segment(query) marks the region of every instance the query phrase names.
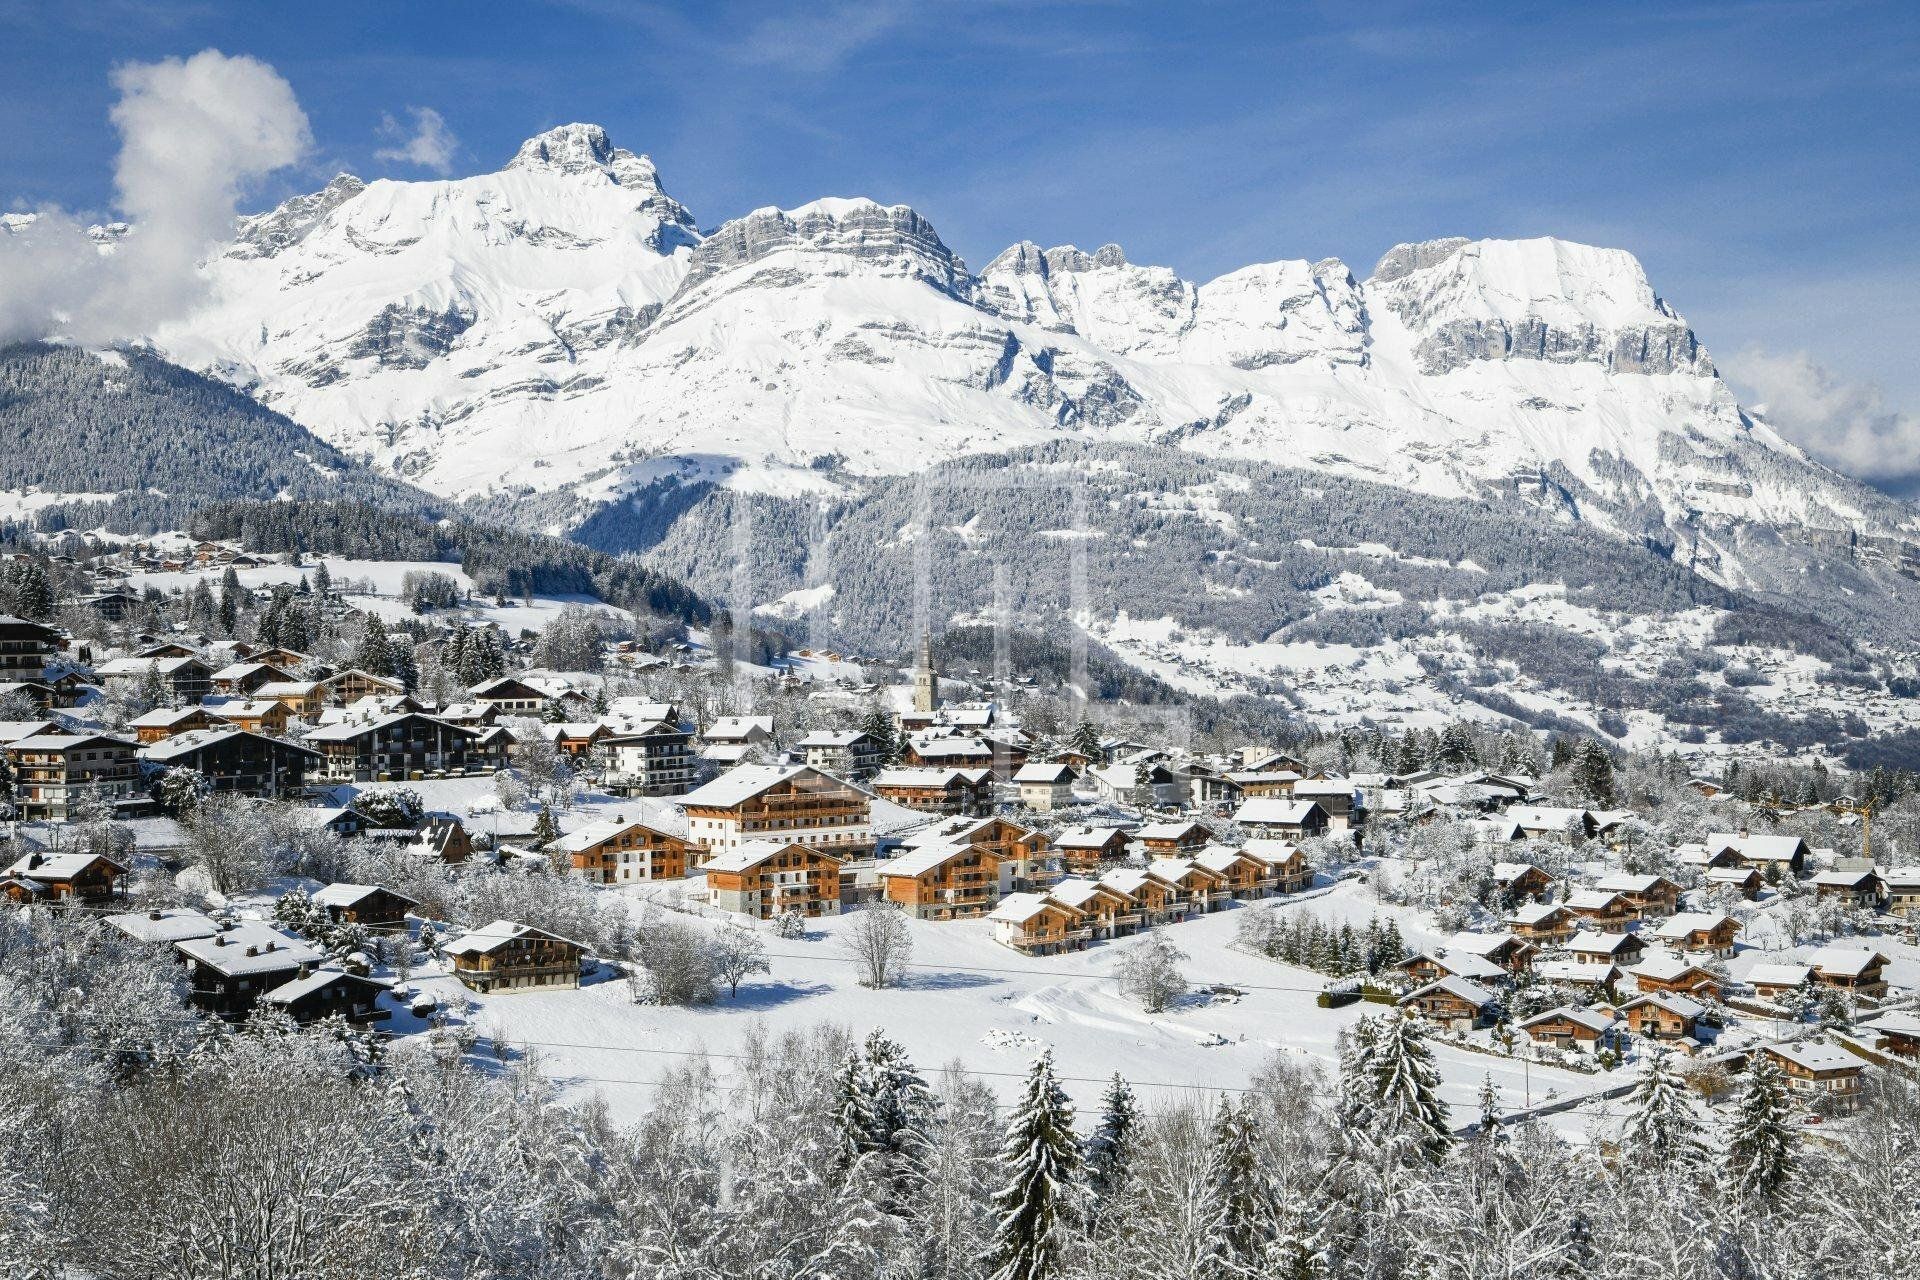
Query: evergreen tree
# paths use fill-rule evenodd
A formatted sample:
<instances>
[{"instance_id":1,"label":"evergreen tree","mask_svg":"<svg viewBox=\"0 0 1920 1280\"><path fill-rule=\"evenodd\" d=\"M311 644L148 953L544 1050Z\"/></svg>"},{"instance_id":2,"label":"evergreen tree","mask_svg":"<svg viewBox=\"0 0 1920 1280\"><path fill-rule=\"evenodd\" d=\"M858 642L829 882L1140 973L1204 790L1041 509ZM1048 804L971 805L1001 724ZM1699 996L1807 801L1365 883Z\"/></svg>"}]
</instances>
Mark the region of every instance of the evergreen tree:
<instances>
[{"instance_id":1,"label":"evergreen tree","mask_svg":"<svg viewBox=\"0 0 1920 1280\"><path fill-rule=\"evenodd\" d=\"M1364 1020L1356 1027L1348 1060L1343 1065L1343 1099L1361 1109L1351 1121L1371 1131L1379 1140L1408 1142L1426 1159L1436 1164L1452 1143L1448 1106L1438 1095L1439 1074L1419 1023L1404 1013L1396 1012Z\"/></svg>"},{"instance_id":2,"label":"evergreen tree","mask_svg":"<svg viewBox=\"0 0 1920 1280\"><path fill-rule=\"evenodd\" d=\"M1271 1197L1261 1163L1256 1122L1250 1106L1236 1107L1230 1099L1223 1099L1215 1118L1211 1139L1211 1164L1215 1181L1213 1189L1221 1211L1222 1258L1228 1275L1253 1275L1264 1254L1272 1215Z\"/></svg>"},{"instance_id":3,"label":"evergreen tree","mask_svg":"<svg viewBox=\"0 0 1920 1280\"><path fill-rule=\"evenodd\" d=\"M1097 1209L1110 1202L1125 1189L1135 1156L1140 1120L1135 1097L1130 1087L1116 1071L1103 1094L1100 1120L1093 1134L1087 1139L1084 1150L1085 1183Z\"/></svg>"},{"instance_id":4,"label":"evergreen tree","mask_svg":"<svg viewBox=\"0 0 1920 1280\"><path fill-rule=\"evenodd\" d=\"M242 607L243 592L236 571L230 566L223 572L217 610L217 618L221 631L230 637L235 634Z\"/></svg>"},{"instance_id":5,"label":"evergreen tree","mask_svg":"<svg viewBox=\"0 0 1920 1280\"><path fill-rule=\"evenodd\" d=\"M1581 744L1573 762L1572 784L1577 793L1589 803L1595 805L1609 805L1614 801L1615 787L1613 764L1605 748L1595 741L1589 740Z\"/></svg>"},{"instance_id":6,"label":"evergreen tree","mask_svg":"<svg viewBox=\"0 0 1920 1280\"><path fill-rule=\"evenodd\" d=\"M1073 1107L1055 1077L1050 1049L1035 1062L1007 1128L1001 1154L1009 1181L993 1196L997 1217L991 1274L995 1280L1056 1280L1064 1274L1062 1252L1078 1193L1079 1149L1072 1131Z\"/></svg>"},{"instance_id":7,"label":"evergreen tree","mask_svg":"<svg viewBox=\"0 0 1920 1280\"><path fill-rule=\"evenodd\" d=\"M365 632L353 656L353 666L370 674L382 676L392 676L396 665L395 650L384 624L377 615L370 615L367 620Z\"/></svg>"},{"instance_id":8,"label":"evergreen tree","mask_svg":"<svg viewBox=\"0 0 1920 1280\"><path fill-rule=\"evenodd\" d=\"M1098 728L1091 720L1082 718L1075 726L1069 735L1067 746L1073 752L1097 761L1100 757L1101 736Z\"/></svg>"},{"instance_id":9,"label":"evergreen tree","mask_svg":"<svg viewBox=\"0 0 1920 1280\"><path fill-rule=\"evenodd\" d=\"M533 843L536 848L542 848L558 838L560 831L550 805L543 804L537 816L533 836Z\"/></svg>"},{"instance_id":10,"label":"evergreen tree","mask_svg":"<svg viewBox=\"0 0 1920 1280\"><path fill-rule=\"evenodd\" d=\"M860 722L860 731L873 737L882 747L885 762L891 764L899 758L900 749L895 737L893 723L887 712L878 705L868 711Z\"/></svg>"},{"instance_id":11,"label":"evergreen tree","mask_svg":"<svg viewBox=\"0 0 1920 1280\"><path fill-rule=\"evenodd\" d=\"M1684 1172L1701 1166L1707 1157L1700 1135L1701 1123L1685 1082L1673 1065L1670 1052L1659 1049L1632 1096L1623 1141L1643 1167L1656 1171Z\"/></svg>"},{"instance_id":12,"label":"evergreen tree","mask_svg":"<svg viewBox=\"0 0 1920 1280\"><path fill-rule=\"evenodd\" d=\"M1727 1170L1731 1186L1740 1194L1768 1201L1776 1200L1793 1171L1798 1132L1792 1122L1792 1104L1785 1075L1768 1053L1757 1052L1749 1069L1747 1084L1728 1139Z\"/></svg>"},{"instance_id":13,"label":"evergreen tree","mask_svg":"<svg viewBox=\"0 0 1920 1280\"><path fill-rule=\"evenodd\" d=\"M332 580L330 571L325 561L321 560L316 562L312 576L311 585L313 594L323 600L330 596L332 587Z\"/></svg>"}]
</instances>

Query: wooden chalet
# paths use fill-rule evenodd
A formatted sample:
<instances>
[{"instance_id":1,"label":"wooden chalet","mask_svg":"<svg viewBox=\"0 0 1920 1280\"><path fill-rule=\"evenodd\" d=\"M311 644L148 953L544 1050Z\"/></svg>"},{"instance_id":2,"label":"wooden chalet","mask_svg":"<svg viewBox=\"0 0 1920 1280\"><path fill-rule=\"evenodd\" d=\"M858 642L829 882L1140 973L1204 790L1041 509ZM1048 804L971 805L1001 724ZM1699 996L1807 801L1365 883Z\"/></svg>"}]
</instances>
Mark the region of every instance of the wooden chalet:
<instances>
[{"instance_id":1,"label":"wooden chalet","mask_svg":"<svg viewBox=\"0 0 1920 1280\"><path fill-rule=\"evenodd\" d=\"M1317 837L1327 833L1330 826L1327 811L1315 801L1276 797L1247 799L1234 813L1233 820L1254 837L1275 838L1294 840Z\"/></svg>"},{"instance_id":2,"label":"wooden chalet","mask_svg":"<svg viewBox=\"0 0 1920 1280\"><path fill-rule=\"evenodd\" d=\"M1579 928L1607 932L1624 930L1629 923L1639 918L1639 912L1622 894L1603 890L1587 889L1577 891L1568 897L1562 905Z\"/></svg>"},{"instance_id":3,"label":"wooden chalet","mask_svg":"<svg viewBox=\"0 0 1920 1280\"><path fill-rule=\"evenodd\" d=\"M450 725L418 712L401 712L368 720L324 725L307 735L303 742L321 753L320 777L328 782L387 781L464 774L481 767L484 762L473 746L478 735L472 730Z\"/></svg>"},{"instance_id":4,"label":"wooden chalet","mask_svg":"<svg viewBox=\"0 0 1920 1280\"><path fill-rule=\"evenodd\" d=\"M1170 917L1173 888L1161 878L1149 875L1145 869L1134 867L1115 867L1101 874L1096 882L1126 896L1136 904L1141 914L1143 927L1165 923Z\"/></svg>"},{"instance_id":5,"label":"wooden chalet","mask_svg":"<svg viewBox=\"0 0 1920 1280\"><path fill-rule=\"evenodd\" d=\"M234 700L209 707L218 720L253 733L278 736L286 733L291 717L283 703L271 699Z\"/></svg>"},{"instance_id":6,"label":"wooden chalet","mask_svg":"<svg viewBox=\"0 0 1920 1280\"><path fill-rule=\"evenodd\" d=\"M1221 890L1235 900L1255 900L1269 897L1275 892L1277 880L1274 868L1264 859L1240 849L1212 846L1192 855L1194 864L1221 878Z\"/></svg>"},{"instance_id":7,"label":"wooden chalet","mask_svg":"<svg viewBox=\"0 0 1920 1280\"><path fill-rule=\"evenodd\" d=\"M444 947L455 977L471 989L485 994L533 989L578 988L582 963L588 951L584 945L522 923L500 919L467 933Z\"/></svg>"},{"instance_id":8,"label":"wooden chalet","mask_svg":"<svg viewBox=\"0 0 1920 1280\"><path fill-rule=\"evenodd\" d=\"M1885 883L1875 870L1870 868L1862 870L1829 870L1818 873L1811 879L1818 898L1840 902L1847 906L1862 909L1878 908L1885 892Z\"/></svg>"},{"instance_id":9,"label":"wooden chalet","mask_svg":"<svg viewBox=\"0 0 1920 1280\"><path fill-rule=\"evenodd\" d=\"M559 836L546 847L549 852L565 855L574 874L594 883L606 885L683 878L700 851L692 842L641 823L628 821L617 815L613 820L597 822Z\"/></svg>"},{"instance_id":10,"label":"wooden chalet","mask_svg":"<svg viewBox=\"0 0 1920 1280\"><path fill-rule=\"evenodd\" d=\"M921 812L971 816L990 812L993 802L993 781L989 768L885 768L873 775L869 784L876 795L894 804Z\"/></svg>"},{"instance_id":11,"label":"wooden chalet","mask_svg":"<svg viewBox=\"0 0 1920 1280\"><path fill-rule=\"evenodd\" d=\"M1628 972L1640 992L1688 994L1711 999L1719 998L1722 987L1721 979L1713 971L1682 957L1666 953L1650 954Z\"/></svg>"},{"instance_id":12,"label":"wooden chalet","mask_svg":"<svg viewBox=\"0 0 1920 1280\"><path fill-rule=\"evenodd\" d=\"M1865 1036L1871 1036L1873 1047L1892 1056L1908 1060L1920 1060L1920 1014L1912 1010L1894 1010L1857 1024L1856 1031Z\"/></svg>"},{"instance_id":13,"label":"wooden chalet","mask_svg":"<svg viewBox=\"0 0 1920 1280\"><path fill-rule=\"evenodd\" d=\"M1662 922L1654 931L1654 938L1682 952L1725 957L1732 955L1735 948L1735 938L1741 927L1737 919L1727 914L1714 912L1680 912Z\"/></svg>"},{"instance_id":14,"label":"wooden chalet","mask_svg":"<svg viewBox=\"0 0 1920 1280\"><path fill-rule=\"evenodd\" d=\"M1659 875L1621 873L1606 876L1597 881L1593 887L1596 891L1617 893L1627 901L1638 919L1671 915L1677 910L1682 886Z\"/></svg>"},{"instance_id":15,"label":"wooden chalet","mask_svg":"<svg viewBox=\"0 0 1920 1280\"><path fill-rule=\"evenodd\" d=\"M284 1012L303 1025L338 1016L350 1023L362 1024L391 1018L391 1011L380 1007L379 998L392 990L387 983L341 970L322 968L285 982L264 993L261 1001Z\"/></svg>"},{"instance_id":16,"label":"wooden chalet","mask_svg":"<svg viewBox=\"0 0 1920 1280\"><path fill-rule=\"evenodd\" d=\"M66 642L58 630L40 623L9 615L0 615L0 683L43 683L48 665L66 646Z\"/></svg>"},{"instance_id":17,"label":"wooden chalet","mask_svg":"<svg viewBox=\"0 0 1920 1280\"><path fill-rule=\"evenodd\" d=\"M720 909L760 919L772 919L791 912L807 918L840 914L842 857L816 845L758 840L732 846L711 856L703 868L712 904Z\"/></svg>"},{"instance_id":18,"label":"wooden chalet","mask_svg":"<svg viewBox=\"0 0 1920 1280\"><path fill-rule=\"evenodd\" d=\"M973 842L918 847L881 864L878 871L884 897L918 919L945 920L984 915L1000 901L1001 859L993 849Z\"/></svg>"},{"instance_id":19,"label":"wooden chalet","mask_svg":"<svg viewBox=\"0 0 1920 1280\"><path fill-rule=\"evenodd\" d=\"M1000 816L971 818L956 817L911 834L904 842L909 849L942 844L973 843L992 850L1000 860L1004 889L1008 891L1044 891L1061 877L1062 869L1049 837L1044 833Z\"/></svg>"},{"instance_id":20,"label":"wooden chalet","mask_svg":"<svg viewBox=\"0 0 1920 1280\"><path fill-rule=\"evenodd\" d=\"M996 940L1024 954L1045 955L1083 947L1091 940L1092 931L1079 912L1064 903L1040 893L1014 893L1003 898L988 915Z\"/></svg>"},{"instance_id":21,"label":"wooden chalet","mask_svg":"<svg viewBox=\"0 0 1920 1280\"><path fill-rule=\"evenodd\" d=\"M1746 900L1756 899L1765 886L1765 879L1757 869L1743 864L1710 867L1703 870L1703 879L1709 887L1727 886L1736 889Z\"/></svg>"},{"instance_id":22,"label":"wooden chalet","mask_svg":"<svg viewBox=\"0 0 1920 1280\"><path fill-rule=\"evenodd\" d=\"M1617 1017L1600 1009L1563 1006L1519 1022L1519 1029L1535 1044L1594 1053L1617 1047L1626 1025Z\"/></svg>"},{"instance_id":23,"label":"wooden chalet","mask_svg":"<svg viewBox=\"0 0 1920 1280\"><path fill-rule=\"evenodd\" d=\"M1467 1030L1491 1024L1499 1012L1499 998L1493 991L1466 979L1448 976L1438 979L1403 996L1396 1002L1400 1008L1414 1016L1457 1030Z\"/></svg>"},{"instance_id":24,"label":"wooden chalet","mask_svg":"<svg viewBox=\"0 0 1920 1280\"><path fill-rule=\"evenodd\" d=\"M1052 838L1052 846L1068 871L1074 874L1095 873L1104 864L1120 860L1126 856L1131 837L1126 829L1118 827L1076 827L1056 833Z\"/></svg>"},{"instance_id":25,"label":"wooden chalet","mask_svg":"<svg viewBox=\"0 0 1920 1280\"><path fill-rule=\"evenodd\" d=\"M693 729L679 720L677 711L669 706L667 715L651 723L628 727L601 740L598 749L605 766L602 784L613 794L624 796L679 796L695 785L699 767L692 743Z\"/></svg>"},{"instance_id":26,"label":"wooden chalet","mask_svg":"<svg viewBox=\"0 0 1920 1280\"><path fill-rule=\"evenodd\" d=\"M1815 982L1858 996L1884 998L1889 990L1883 971L1890 960L1884 955L1870 949L1831 945L1816 950L1805 959Z\"/></svg>"},{"instance_id":27,"label":"wooden chalet","mask_svg":"<svg viewBox=\"0 0 1920 1280\"><path fill-rule=\"evenodd\" d=\"M230 726L181 733L140 748L138 758L150 767L191 769L205 776L214 791L233 792L265 798L279 798L299 791L321 764L321 753L303 744Z\"/></svg>"},{"instance_id":28,"label":"wooden chalet","mask_svg":"<svg viewBox=\"0 0 1920 1280\"><path fill-rule=\"evenodd\" d=\"M1524 973L1531 968L1540 949L1536 944L1511 932L1489 933L1465 931L1455 934L1446 941L1445 948L1449 954L1468 953L1477 955L1497 965L1510 974Z\"/></svg>"},{"instance_id":29,"label":"wooden chalet","mask_svg":"<svg viewBox=\"0 0 1920 1280\"><path fill-rule=\"evenodd\" d=\"M1266 864L1272 883L1272 892L1281 895L1297 893L1312 887L1314 875L1304 853L1297 845L1285 840L1269 838L1254 838L1242 842L1239 851Z\"/></svg>"},{"instance_id":30,"label":"wooden chalet","mask_svg":"<svg viewBox=\"0 0 1920 1280\"><path fill-rule=\"evenodd\" d=\"M347 706L369 697L404 696L406 692L404 684L397 680L355 669L350 669L326 677L318 682L323 701L336 706Z\"/></svg>"},{"instance_id":31,"label":"wooden chalet","mask_svg":"<svg viewBox=\"0 0 1920 1280\"><path fill-rule=\"evenodd\" d=\"M1785 1074L1790 1090L1807 1105L1824 1112L1846 1114L1858 1109L1864 1061L1846 1050L1829 1043L1802 1041L1767 1045L1761 1048Z\"/></svg>"},{"instance_id":32,"label":"wooden chalet","mask_svg":"<svg viewBox=\"0 0 1920 1280\"><path fill-rule=\"evenodd\" d=\"M223 928L211 936L186 939L175 944L176 951L184 958L191 986L190 999L195 1006L227 1019L243 1018L266 992L306 975L322 962L322 954L301 940L261 924L241 924Z\"/></svg>"},{"instance_id":33,"label":"wooden chalet","mask_svg":"<svg viewBox=\"0 0 1920 1280\"><path fill-rule=\"evenodd\" d=\"M1920 919L1920 867L1909 867L1892 868L1882 874L1886 887L1886 910L1888 914L1911 920Z\"/></svg>"},{"instance_id":34,"label":"wooden chalet","mask_svg":"<svg viewBox=\"0 0 1920 1280\"><path fill-rule=\"evenodd\" d=\"M689 838L711 853L722 853L748 845L797 843L837 854L841 861L872 849L869 794L857 787L806 765L779 766L741 765L686 794L679 801L688 818Z\"/></svg>"},{"instance_id":35,"label":"wooden chalet","mask_svg":"<svg viewBox=\"0 0 1920 1280\"><path fill-rule=\"evenodd\" d=\"M1471 952L1442 951L1419 953L1399 962L1396 967L1405 973L1416 987L1429 985L1451 975L1484 985L1502 984L1511 980L1511 973L1489 959Z\"/></svg>"},{"instance_id":36,"label":"wooden chalet","mask_svg":"<svg viewBox=\"0 0 1920 1280\"><path fill-rule=\"evenodd\" d=\"M1202 824L1192 821L1176 821L1151 824L1141 827L1133 838L1144 847L1150 856L1175 857L1197 853L1213 842L1213 833Z\"/></svg>"},{"instance_id":37,"label":"wooden chalet","mask_svg":"<svg viewBox=\"0 0 1920 1280\"><path fill-rule=\"evenodd\" d=\"M325 687L317 680L291 680L265 684L256 689L252 696L255 701L271 700L279 703L287 712L289 719L316 720L322 715L326 701Z\"/></svg>"},{"instance_id":38,"label":"wooden chalet","mask_svg":"<svg viewBox=\"0 0 1920 1280\"><path fill-rule=\"evenodd\" d=\"M1597 823L1591 811L1577 808L1528 805L1513 805L1506 810L1505 817L1516 824L1527 838L1551 843L1576 844L1591 840L1597 832Z\"/></svg>"},{"instance_id":39,"label":"wooden chalet","mask_svg":"<svg viewBox=\"0 0 1920 1280\"><path fill-rule=\"evenodd\" d=\"M263 686L272 683L285 683L294 680L293 674L265 662L249 660L234 663L213 672L210 677L211 691L229 698L246 698Z\"/></svg>"},{"instance_id":40,"label":"wooden chalet","mask_svg":"<svg viewBox=\"0 0 1920 1280\"><path fill-rule=\"evenodd\" d=\"M1564 905L1556 903L1528 903L1513 911L1505 920L1509 930L1517 937L1538 945L1556 945L1570 940L1578 930L1575 917Z\"/></svg>"},{"instance_id":41,"label":"wooden chalet","mask_svg":"<svg viewBox=\"0 0 1920 1280\"><path fill-rule=\"evenodd\" d=\"M1554 890L1555 880L1539 867L1528 863L1502 862L1494 864L1493 877L1495 885L1510 906L1517 906L1523 903L1543 901Z\"/></svg>"},{"instance_id":42,"label":"wooden chalet","mask_svg":"<svg viewBox=\"0 0 1920 1280\"><path fill-rule=\"evenodd\" d=\"M0 879L0 893L15 903L58 902L103 903L118 895L128 868L111 858L90 852L70 852L62 853L30 852L16 859L6 870L4 879Z\"/></svg>"},{"instance_id":43,"label":"wooden chalet","mask_svg":"<svg viewBox=\"0 0 1920 1280\"><path fill-rule=\"evenodd\" d=\"M132 798L141 789L135 742L111 735L98 733L47 732L19 739L6 746L5 755L13 774L15 807L20 820L73 821L88 802L121 802Z\"/></svg>"},{"instance_id":44,"label":"wooden chalet","mask_svg":"<svg viewBox=\"0 0 1920 1280\"><path fill-rule=\"evenodd\" d=\"M177 734L222 727L228 722L214 714L205 707L198 704L179 708L156 708L129 720L126 727L134 732L137 743L147 745L164 740Z\"/></svg>"},{"instance_id":45,"label":"wooden chalet","mask_svg":"<svg viewBox=\"0 0 1920 1280\"><path fill-rule=\"evenodd\" d=\"M1156 858L1149 861L1146 868L1147 874L1166 883L1170 889L1165 907L1170 918L1206 914L1229 902L1231 896L1225 875L1208 868L1196 860L1187 858Z\"/></svg>"},{"instance_id":46,"label":"wooden chalet","mask_svg":"<svg viewBox=\"0 0 1920 1280\"><path fill-rule=\"evenodd\" d=\"M334 883L315 891L310 898L311 903L334 924L356 924L372 928L389 929L404 927L408 913L419 903L407 896L379 886L347 883Z\"/></svg>"},{"instance_id":47,"label":"wooden chalet","mask_svg":"<svg viewBox=\"0 0 1920 1280\"><path fill-rule=\"evenodd\" d=\"M795 745L805 763L817 769L848 778L865 778L884 767L892 745L863 730L819 730L803 736Z\"/></svg>"},{"instance_id":48,"label":"wooden chalet","mask_svg":"<svg viewBox=\"0 0 1920 1280\"><path fill-rule=\"evenodd\" d=\"M1760 998L1775 1002L1812 984L1814 979L1811 966L1793 962L1774 962L1755 965L1745 974L1745 980Z\"/></svg>"},{"instance_id":49,"label":"wooden chalet","mask_svg":"<svg viewBox=\"0 0 1920 1280\"><path fill-rule=\"evenodd\" d=\"M1619 1013L1635 1034L1647 1039L1660 1040L1697 1039L1698 1024L1707 1011L1704 1005L1689 996L1671 992L1644 992L1621 1004Z\"/></svg>"},{"instance_id":50,"label":"wooden chalet","mask_svg":"<svg viewBox=\"0 0 1920 1280\"><path fill-rule=\"evenodd\" d=\"M1132 935L1145 925L1145 917L1139 902L1113 885L1081 877L1075 877L1061 881L1047 891L1048 897L1075 912L1094 940L1112 939Z\"/></svg>"},{"instance_id":51,"label":"wooden chalet","mask_svg":"<svg viewBox=\"0 0 1920 1280\"><path fill-rule=\"evenodd\" d=\"M176 943L193 939L209 937L220 931L221 926L203 912L189 908L155 908L144 911L134 911L104 917L105 924L137 942L166 947L171 951Z\"/></svg>"},{"instance_id":52,"label":"wooden chalet","mask_svg":"<svg viewBox=\"0 0 1920 1280\"><path fill-rule=\"evenodd\" d=\"M1711 834L1705 843L1710 856L1730 852L1742 862L1763 872L1801 877L1812 852L1804 839L1789 835L1770 835L1754 836L1744 832Z\"/></svg>"},{"instance_id":53,"label":"wooden chalet","mask_svg":"<svg viewBox=\"0 0 1920 1280\"><path fill-rule=\"evenodd\" d=\"M1638 936L1632 934L1580 932L1565 943L1565 949L1576 963L1588 965L1612 964L1627 967L1638 964L1644 956L1646 945Z\"/></svg>"}]
</instances>

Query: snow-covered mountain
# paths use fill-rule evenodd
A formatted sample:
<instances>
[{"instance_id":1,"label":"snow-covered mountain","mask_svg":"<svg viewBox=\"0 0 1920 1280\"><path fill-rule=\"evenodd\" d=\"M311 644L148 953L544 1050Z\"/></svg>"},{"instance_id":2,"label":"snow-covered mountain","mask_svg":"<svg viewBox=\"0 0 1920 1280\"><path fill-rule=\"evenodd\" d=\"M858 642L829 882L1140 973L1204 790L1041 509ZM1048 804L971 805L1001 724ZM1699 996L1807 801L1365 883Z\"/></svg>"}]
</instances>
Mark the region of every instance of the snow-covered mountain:
<instances>
[{"instance_id":1,"label":"snow-covered mountain","mask_svg":"<svg viewBox=\"0 0 1920 1280\"><path fill-rule=\"evenodd\" d=\"M1805 566L1779 548L1812 547L1907 567L1910 509L1815 464L1738 404L1689 328L1628 253L1553 240L1438 240L1394 247L1363 281L1338 260L1258 263L1200 284L1127 260L1120 248L1013 246L975 275L912 208L830 198L790 210L763 208L702 234L645 157L615 147L598 126L568 125L529 140L501 172L450 181L363 183L349 176L242 224L231 250L209 264L213 304L154 337L170 357L239 385L342 448L446 497L549 495L539 508L579 517L667 476L777 493L826 491L956 457L1062 439L1144 444L1349 474L1448 498L1518 497L1656 547L1728 584L1780 591Z\"/></svg>"}]
</instances>

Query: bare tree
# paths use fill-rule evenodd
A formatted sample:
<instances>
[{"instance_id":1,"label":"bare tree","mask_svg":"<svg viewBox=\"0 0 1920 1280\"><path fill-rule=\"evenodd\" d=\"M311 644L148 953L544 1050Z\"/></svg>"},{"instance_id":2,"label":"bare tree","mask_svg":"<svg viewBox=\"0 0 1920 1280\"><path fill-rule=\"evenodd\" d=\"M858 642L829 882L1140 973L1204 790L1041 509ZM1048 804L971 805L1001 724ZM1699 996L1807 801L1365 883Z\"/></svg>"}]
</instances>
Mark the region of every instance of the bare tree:
<instances>
[{"instance_id":1,"label":"bare tree","mask_svg":"<svg viewBox=\"0 0 1920 1280\"><path fill-rule=\"evenodd\" d=\"M1117 969L1117 976L1122 991L1139 1001L1145 1012L1160 1013L1187 991L1188 984L1178 965L1190 957L1172 945L1159 930L1154 930L1126 950Z\"/></svg>"},{"instance_id":2,"label":"bare tree","mask_svg":"<svg viewBox=\"0 0 1920 1280\"><path fill-rule=\"evenodd\" d=\"M712 941L710 952L715 976L728 986L730 996L736 997L741 981L753 974L770 973L770 966L764 945L753 931L742 922L736 920L728 923Z\"/></svg>"},{"instance_id":3,"label":"bare tree","mask_svg":"<svg viewBox=\"0 0 1920 1280\"><path fill-rule=\"evenodd\" d=\"M877 989L891 985L899 979L911 958L912 940L904 912L892 903L874 902L859 909L852 924L843 936L842 945L859 966L862 985Z\"/></svg>"}]
</instances>

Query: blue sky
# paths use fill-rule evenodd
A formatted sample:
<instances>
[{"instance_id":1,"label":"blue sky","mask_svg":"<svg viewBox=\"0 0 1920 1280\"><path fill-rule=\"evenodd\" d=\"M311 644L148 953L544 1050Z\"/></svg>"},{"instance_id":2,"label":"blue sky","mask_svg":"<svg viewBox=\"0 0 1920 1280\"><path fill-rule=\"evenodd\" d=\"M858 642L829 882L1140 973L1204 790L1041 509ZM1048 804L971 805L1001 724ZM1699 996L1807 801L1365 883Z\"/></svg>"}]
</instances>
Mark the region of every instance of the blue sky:
<instances>
[{"instance_id":1,"label":"blue sky","mask_svg":"<svg viewBox=\"0 0 1920 1280\"><path fill-rule=\"evenodd\" d=\"M569 119L602 122L620 144L654 155L667 188L707 226L760 205L856 193L916 205L975 266L1012 241L1122 243L1130 256L1202 278L1263 258L1341 256L1362 275L1393 242L1445 235L1559 235L1631 249L1746 391L1798 398L1804 415L1881 414L1884 441L1911 446L1920 473L1920 230L1920 4L1833 3L1583 5L999 3L629 4L613 0L285 5L0 0L0 203L106 210L112 202L111 67L211 47L267 60L293 84L317 138L310 160L255 196L258 204L347 168L364 176L433 176L423 166L376 155L401 149L381 124L425 107L445 120L455 174L498 167L524 136Z\"/></svg>"}]
</instances>

